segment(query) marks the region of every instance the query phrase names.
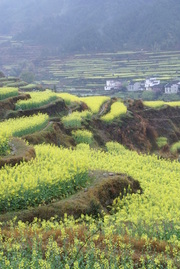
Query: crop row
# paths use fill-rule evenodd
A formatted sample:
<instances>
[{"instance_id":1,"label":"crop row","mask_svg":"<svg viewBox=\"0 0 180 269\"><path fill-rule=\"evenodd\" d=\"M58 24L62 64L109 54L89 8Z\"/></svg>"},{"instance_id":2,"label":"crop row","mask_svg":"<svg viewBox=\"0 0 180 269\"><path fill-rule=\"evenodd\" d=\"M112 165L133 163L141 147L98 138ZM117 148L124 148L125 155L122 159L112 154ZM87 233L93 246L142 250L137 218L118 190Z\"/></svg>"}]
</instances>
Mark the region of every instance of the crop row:
<instances>
[{"instance_id":1,"label":"crop row","mask_svg":"<svg viewBox=\"0 0 180 269\"><path fill-rule=\"evenodd\" d=\"M180 107L180 102L178 101L165 102L163 101L145 101L144 104L146 106L154 108L160 108L164 106L165 105L167 105L173 107Z\"/></svg>"},{"instance_id":2,"label":"crop row","mask_svg":"<svg viewBox=\"0 0 180 269\"><path fill-rule=\"evenodd\" d=\"M20 137L24 135L33 133L42 129L47 125L49 118L50 117L46 114L41 114L39 113L38 115L34 115L29 117L24 117L13 119L9 119L2 122L0 122L0 133L1 135L1 130L6 133L13 136L18 137Z\"/></svg>"},{"instance_id":3,"label":"crop row","mask_svg":"<svg viewBox=\"0 0 180 269\"><path fill-rule=\"evenodd\" d=\"M54 93L49 90L47 90L43 92L26 92L30 94L31 98L32 99L25 100L21 100L16 103L16 107L15 108L16 110L21 109L23 110L37 108L50 103L50 102L54 101L58 98L55 93Z\"/></svg>"},{"instance_id":4,"label":"crop row","mask_svg":"<svg viewBox=\"0 0 180 269\"><path fill-rule=\"evenodd\" d=\"M49 202L55 198L61 198L65 197L79 188L85 185L87 178L87 164L82 159L80 160L77 156L78 152L66 149L61 149L47 145L41 145L35 147L37 158L27 163L23 163L18 166L12 168L7 166L0 170L0 211L7 211L17 209L27 208L29 206L36 206L44 202Z\"/></svg>"},{"instance_id":5,"label":"crop row","mask_svg":"<svg viewBox=\"0 0 180 269\"><path fill-rule=\"evenodd\" d=\"M18 94L18 88L10 87L0 87L0 100L3 100L10 97L17 96Z\"/></svg>"},{"instance_id":6,"label":"crop row","mask_svg":"<svg viewBox=\"0 0 180 269\"><path fill-rule=\"evenodd\" d=\"M141 52L139 55L135 52L128 54L125 52L120 54L118 53L108 54L110 53L90 55L92 56L90 58L89 55L75 55L74 58L69 59L69 58L62 60L64 61L51 59L44 63L44 72L48 72L52 75L54 79L61 79L62 83L67 86L71 87L86 88L87 84L92 84L104 86L105 80L110 79L116 79L121 78L129 80L130 78L136 79L144 79L148 76L152 76L154 74L163 80L171 79L176 77L179 72L179 67L180 63L179 52L171 53L167 52L163 55L159 54L149 54L146 52ZM92 88L90 85L88 88Z\"/></svg>"},{"instance_id":7,"label":"crop row","mask_svg":"<svg viewBox=\"0 0 180 269\"><path fill-rule=\"evenodd\" d=\"M105 96L98 96L82 97L78 97L75 95L74 95L67 93L59 93L61 94L56 94L60 97L65 100L66 104L70 104L72 102L81 102L81 101L87 104L87 105L93 114L94 112L95 114L99 112L100 108L106 101L110 100L110 98Z\"/></svg>"},{"instance_id":8,"label":"crop row","mask_svg":"<svg viewBox=\"0 0 180 269\"><path fill-rule=\"evenodd\" d=\"M123 103L119 102L116 102L112 104L111 107L110 112L100 118L104 121L109 122L110 122L114 120L115 118L124 116L126 114L127 110L127 108Z\"/></svg>"}]
</instances>

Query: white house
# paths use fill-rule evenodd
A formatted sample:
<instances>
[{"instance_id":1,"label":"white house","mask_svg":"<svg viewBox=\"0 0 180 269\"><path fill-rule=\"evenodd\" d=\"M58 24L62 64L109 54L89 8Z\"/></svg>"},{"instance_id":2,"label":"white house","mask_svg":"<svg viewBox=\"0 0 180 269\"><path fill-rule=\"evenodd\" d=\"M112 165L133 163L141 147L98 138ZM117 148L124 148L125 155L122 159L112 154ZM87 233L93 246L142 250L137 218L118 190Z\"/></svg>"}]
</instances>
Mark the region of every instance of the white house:
<instances>
[{"instance_id":1,"label":"white house","mask_svg":"<svg viewBox=\"0 0 180 269\"><path fill-rule=\"evenodd\" d=\"M121 82L117 80L107 80L106 83L106 87L105 85L104 90L108 91L111 90L115 89L116 90L120 89L122 85L122 82Z\"/></svg>"},{"instance_id":2,"label":"white house","mask_svg":"<svg viewBox=\"0 0 180 269\"><path fill-rule=\"evenodd\" d=\"M173 83L169 83L165 85L165 93L168 94L173 94L174 92L174 94L178 93L180 86L180 82L171 82Z\"/></svg>"},{"instance_id":3,"label":"white house","mask_svg":"<svg viewBox=\"0 0 180 269\"><path fill-rule=\"evenodd\" d=\"M143 86L141 82L134 82L136 83L131 82L127 87L127 90L130 91L143 91L144 89L144 84Z\"/></svg>"},{"instance_id":4,"label":"white house","mask_svg":"<svg viewBox=\"0 0 180 269\"><path fill-rule=\"evenodd\" d=\"M146 90L148 90L152 88L150 87L156 86L160 84L160 80L159 80L156 78L148 78L150 79L146 79L145 82L145 86Z\"/></svg>"}]
</instances>

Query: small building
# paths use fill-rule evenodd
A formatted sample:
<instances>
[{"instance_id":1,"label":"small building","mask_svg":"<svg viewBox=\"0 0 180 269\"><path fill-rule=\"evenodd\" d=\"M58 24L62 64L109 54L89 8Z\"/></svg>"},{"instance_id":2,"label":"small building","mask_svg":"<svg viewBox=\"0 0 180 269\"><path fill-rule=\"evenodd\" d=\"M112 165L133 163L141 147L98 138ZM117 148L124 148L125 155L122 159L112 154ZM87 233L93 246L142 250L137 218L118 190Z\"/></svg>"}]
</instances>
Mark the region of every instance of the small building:
<instances>
[{"instance_id":1,"label":"small building","mask_svg":"<svg viewBox=\"0 0 180 269\"><path fill-rule=\"evenodd\" d=\"M151 88L152 87L156 86L160 84L160 80L159 80L156 78L149 78L145 80L145 86L146 90L150 90Z\"/></svg>"},{"instance_id":2,"label":"small building","mask_svg":"<svg viewBox=\"0 0 180 269\"><path fill-rule=\"evenodd\" d=\"M136 83L131 82L127 87L128 92L129 91L133 91L131 92L136 91L141 91L145 90L144 86L145 85L140 82L134 82Z\"/></svg>"},{"instance_id":3,"label":"small building","mask_svg":"<svg viewBox=\"0 0 180 269\"><path fill-rule=\"evenodd\" d=\"M169 82L171 83L167 83L165 86L165 94L177 94L179 92L180 86L180 82Z\"/></svg>"},{"instance_id":4,"label":"small building","mask_svg":"<svg viewBox=\"0 0 180 269\"><path fill-rule=\"evenodd\" d=\"M122 86L122 82L118 80L107 80L106 82L106 86L104 88L105 91L115 90L119 90Z\"/></svg>"},{"instance_id":5,"label":"small building","mask_svg":"<svg viewBox=\"0 0 180 269\"><path fill-rule=\"evenodd\" d=\"M164 84L159 83L161 84L155 85L153 86L148 88L148 90L150 90L156 93L163 93L164 91Z\"/></svg>"}]
</instances>

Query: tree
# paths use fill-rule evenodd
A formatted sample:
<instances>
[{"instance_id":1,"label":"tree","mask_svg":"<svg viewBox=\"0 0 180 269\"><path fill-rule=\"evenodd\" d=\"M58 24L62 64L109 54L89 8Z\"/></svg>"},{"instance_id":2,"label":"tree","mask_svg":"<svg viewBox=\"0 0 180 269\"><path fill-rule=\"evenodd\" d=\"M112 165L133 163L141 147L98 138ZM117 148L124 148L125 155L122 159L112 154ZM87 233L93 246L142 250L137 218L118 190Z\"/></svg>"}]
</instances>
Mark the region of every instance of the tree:
<instances>
[{"instance_id":1,"label":"tree","mask_svg":"<svg viewBox=\"0 0 180 269\"><path fill-rule=\"evenodd\" d=\"M30 83L34 82L34 80L35 78L33 73L31 72L27 72L29 71L25 72L22 72L20 76L20 78L24 81L28 83Z\"/></svg>"}]
</instances>

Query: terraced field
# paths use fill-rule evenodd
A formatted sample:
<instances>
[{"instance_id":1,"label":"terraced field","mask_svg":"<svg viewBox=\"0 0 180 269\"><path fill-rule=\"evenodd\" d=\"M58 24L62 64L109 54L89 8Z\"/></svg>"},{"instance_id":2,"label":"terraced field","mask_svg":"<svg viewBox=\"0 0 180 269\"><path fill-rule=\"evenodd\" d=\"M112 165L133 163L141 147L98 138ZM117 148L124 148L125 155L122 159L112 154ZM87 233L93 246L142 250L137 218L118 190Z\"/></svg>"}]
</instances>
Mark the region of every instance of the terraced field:
<instances>
[{"instance_id":1,"label":"terraced field","mask_svg":"<svg viewBox=\"0 0 180 269\"><path fill-rule=\"evenodd\" d=\"M180 68L180 51L174 51L158 52L156 53L143 51L135 52L128 51L126 52L109 53L87 54L86 55L80 54L70 57L62 59L52 58L42 61L43 63L39 68L39 72L43 78L43 74L48 74L49 80L44 81L45 84L49 83L54 84L50 81L60 81L58 85L64 89L76 88L81 89L103 89L104 86L107 79L118 79L129 80L133 79L137 81L144 79L148 76L155 76L164 81L174 78L180 75L179 66Z\"/></svg>"},{"instance_id":2,"label":"terraced field","mask_svg":"<svg viewBox=\"0 0 180 269\"><path fill-rule=\"evenodd\" d=\"M17 111L15 106L17 97L9 99L13 103L9 110L7 102L5 118L12 114L19 117L12 119L2 118L0 124L0 161L9 158L15 158L17 144L22 148L22 140L18 139L15 143L10 142L10 135L23 137L27 141L32 142L30 146L34 150L31 158L17 158L17 162L0 166L0 268L43 268L81 269L98 268L120 268L141 269L150 268L179 269L180 259L180 205L179 194L180 182L179 178L180 164L177 159L180 146L179 117L179 103L144 103L140 100L124 102L118 98L108 98L103 96L82 98L68 94L52 94L63 99L58 110L52 111L52 104L49 98L46 107L49 114L40 114L22 118L23 109ZM37 112L36 103L41 94L43 99L49 92L32 93L31 102L29 109L33 113ZM164 151L169 156L176 160L165 159L159 154ZM38 110L44 105L44 100L40 99ZM61 145L66 140L66 148ZM138 152L129 149L138 149Z\"/></svg>"}]
</instances>

